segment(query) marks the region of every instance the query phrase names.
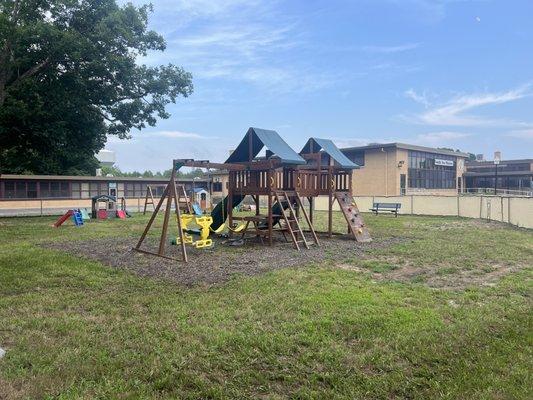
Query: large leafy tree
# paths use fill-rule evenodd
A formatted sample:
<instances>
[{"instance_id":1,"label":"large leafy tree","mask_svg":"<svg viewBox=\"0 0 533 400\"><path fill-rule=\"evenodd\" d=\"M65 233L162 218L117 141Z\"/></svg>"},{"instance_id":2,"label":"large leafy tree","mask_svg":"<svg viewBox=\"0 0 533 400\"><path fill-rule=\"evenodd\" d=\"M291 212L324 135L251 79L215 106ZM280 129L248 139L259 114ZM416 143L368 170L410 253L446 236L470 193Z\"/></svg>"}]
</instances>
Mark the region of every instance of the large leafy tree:
<instances>
[{"instance_id":1,"label":"large leafy tree","mask_svg":"<svg viewBox=\"0 0 533 400\"><path fill-rule=\"evenodd\" d=\"M79 174L94 172L97 162L93 154L104 146L108 134L126 139L131 129L140 129L155 125L157 119L170 117L165 107L180 96L185 97L192 93L192 76L181 68L170 64L157 67L149 67L138 63L139 58L151 51L165 51L165 41L159 34L146 28L151 6L118 5L115 0L0 0L0 173L19 173Z\"/></svg>"}]
</instances>

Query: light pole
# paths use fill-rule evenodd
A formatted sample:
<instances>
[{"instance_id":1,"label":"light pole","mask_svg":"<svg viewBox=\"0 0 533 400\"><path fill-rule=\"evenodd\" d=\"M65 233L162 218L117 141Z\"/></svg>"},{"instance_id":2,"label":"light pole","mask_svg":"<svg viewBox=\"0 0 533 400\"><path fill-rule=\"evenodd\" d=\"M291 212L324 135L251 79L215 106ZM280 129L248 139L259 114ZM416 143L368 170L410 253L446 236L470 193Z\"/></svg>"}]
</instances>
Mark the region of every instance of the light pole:
<instances>
[{"instance_id":1,"label":"light pole","mask_svg":"<svg viewBox=\"0 0 533 400\"><path fill-rule=\"evenodd\" d=\"M494 191L495 191L494 195L497 195L497 191L498 173L498 165L500 164L501 158L501 153L500 151L496 151L494 154L494 162L493 160L495 167L495 174Z\"/></svg>"}]
</instances>

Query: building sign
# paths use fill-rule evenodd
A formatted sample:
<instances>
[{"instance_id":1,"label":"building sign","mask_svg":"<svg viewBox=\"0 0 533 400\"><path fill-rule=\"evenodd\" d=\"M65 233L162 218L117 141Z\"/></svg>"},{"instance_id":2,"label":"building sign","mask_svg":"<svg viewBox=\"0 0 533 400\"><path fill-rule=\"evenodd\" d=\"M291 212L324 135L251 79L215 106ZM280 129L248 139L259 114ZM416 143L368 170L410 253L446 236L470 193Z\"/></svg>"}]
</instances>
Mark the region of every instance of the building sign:
<instances>
[{"instance_id":1,"label":"building sign","mask_svg":"<svg viewBox=\"0 0 533 400\"><path fill-rule=\"evenodd\" d=\"M454 161L450 160L439 159L435 159L434 162L435 165L440 166L454 166Z\"/></svg>"}]
</instances>

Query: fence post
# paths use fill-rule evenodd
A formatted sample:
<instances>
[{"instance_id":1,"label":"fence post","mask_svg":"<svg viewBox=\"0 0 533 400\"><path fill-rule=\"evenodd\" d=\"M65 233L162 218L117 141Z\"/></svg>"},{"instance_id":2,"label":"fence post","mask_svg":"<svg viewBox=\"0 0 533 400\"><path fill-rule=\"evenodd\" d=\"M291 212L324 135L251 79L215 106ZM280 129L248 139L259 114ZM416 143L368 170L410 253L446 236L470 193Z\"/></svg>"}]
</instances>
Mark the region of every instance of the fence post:
<instances>
[{"instance_id":1,"label":"fence post","mask_svg":"<svg viewBox=\"0 0 533 400\"><path fill-rule=\"evenodd\" d=\"M411 195L410 198L411 214L412 215L414 214L413 201L414 201L413 197L415 196Z\"/></svg>"},{"instance_id":2,"label":"fence post","mask_svg":"<svg viewBox=\"0 0 533 400\"><path fill-rule=\"evenodd\" d=\"M43 214L43 202L41 197L40 199L40 215L42 218Z\"/></svg>"},{"instance_id":3,"label":"fence post","mask_svg":"<svg viewBox=\"0 0 533 400\"><path fill-rule=\"evenodd\" d=\"M458 193L457 198L457 216L460 217L460 196Z\"/></svg>"},{"instance_id":4,"label":"fence post","mask_svg":"<svg viewBox=\"0 0 533 400\"><path fill-rule=\"evenodd\" d=\"M507 198L508 202L508 223L511 224L511 197L509 197Z\"/></svg>"},{"instance_id":5,"label":"fence post","mask_svg":"<svg viewBox=\"0 0 533 400\"><path fill-rule=\"evenodd\" d=\"M503 194L500 198L501 202L500 200L501 205L500 203L501 211L501 222L504 222L504 205Z\"/></svg>"},{"instance_id":6,"label":"fence post","mask_svg":"<svg viewBox=\"0 0 533 400\"><path fill-rule=\"evenodd\" d=\"M480 220L482 217L482 207L483 201L483 197L481 194L480 199L479 215Z\"/></svg>"},{"instance_id":7,"label":"fence post","mask_svg":"<svg viewBox=\"0 0 533 400\"><path fill-rule=\"evenodd\" d=\"M137 202L138 208L137 212L140 212L140 198L137 198Z\"/></svg>"}]
</instances>

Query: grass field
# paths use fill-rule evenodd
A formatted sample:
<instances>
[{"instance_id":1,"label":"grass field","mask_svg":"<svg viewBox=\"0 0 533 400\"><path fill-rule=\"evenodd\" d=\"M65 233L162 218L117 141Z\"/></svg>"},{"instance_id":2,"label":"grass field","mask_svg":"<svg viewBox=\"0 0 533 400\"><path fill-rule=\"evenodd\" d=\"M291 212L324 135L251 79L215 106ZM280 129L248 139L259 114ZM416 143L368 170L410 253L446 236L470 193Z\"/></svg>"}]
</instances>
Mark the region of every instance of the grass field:
<instances>
[{"instance_id":1,"label":"grass field","mask_svg":"<svg viewBox=\"0 0 533 400\"><path fill-rule=\"evenodd\" d=\"M56 250L43 247L42 243L108 238L108 245L113 247L113 237L138 237L148 218L138 215L126 221L89 222L82 229L69 226L51 229L52 217L0 219L0 346L8 351L0 363L0 399L85 399L310 398L432 399L436 398L523 399L532 398L533 341L532 322L533 232L482 221L453 218L364 216L376 241L392 238L405 239L387 246L368 250L362 257L345 258L341 264L334 253L324 260L251 277L237 276L225 284L185 288L169 281L144 278ZM221 250L222 258L230 249Z\"/></svg>"}]
</instances>

